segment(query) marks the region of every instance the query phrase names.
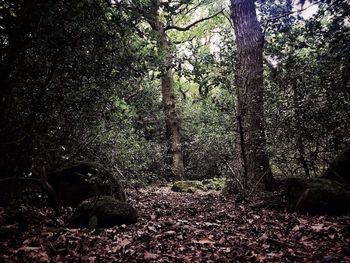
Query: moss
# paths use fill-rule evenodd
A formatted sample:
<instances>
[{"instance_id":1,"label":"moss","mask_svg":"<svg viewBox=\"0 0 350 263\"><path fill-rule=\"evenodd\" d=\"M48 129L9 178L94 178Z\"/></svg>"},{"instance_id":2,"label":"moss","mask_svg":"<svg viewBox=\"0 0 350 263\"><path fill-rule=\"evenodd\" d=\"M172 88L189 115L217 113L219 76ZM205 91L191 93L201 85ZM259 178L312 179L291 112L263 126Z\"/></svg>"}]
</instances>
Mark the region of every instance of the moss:
<instances>
[{"instance_id":1,"label":"moss","mask_svg":"<svg viewBox=\"0 0 350 263\"><path fill-rule=\"evenodd\" d=\"M178 181L174 183L171 189L175 192L180 192L193 193L198 190L207 192L212 191L220 191L224 188L225 184L225 179L221 178L215 178L211 179L206 179L202 181L194 181L196 180L190 181Z\"/></svg>"},{"instance_id":2,"label":"moss","mask_svg":"<svg viewBox=\"0 0 350 263\"><path fill-rule=\"evenodd\" d=\"M196 190L194 189L199 189L202 187L202 183L199 181L178 181L174 183L171 189L172 191L177 192L191 192Z\"/></svg>"},{"instance_id":3,"label":"moss","mask_svg":"<svg viewBox=\"0 0 350 263\"><path fill-rule=\"evenodd\" d=\"M301 213L320 214L341 214L350 212L350 209L348 205L350 201L350 190L348 186L330 180L318 178L311 179L293 178L287 179L287 194L288 210L292 212L296 211Z\"/></svg>"},{"instance_id":4,"label":"moss","mask_svg":"<svg viewBox=\"0 0 350 263\"><path fill-rule=\"evenodd\" d=\"M211 179L207 179L202 181L203 186L203 190L206 191L221 191L225 186L226 180L223 178L215 178Z\"/></svg>"},{"instance_id":5,"label":"moss","mask_svg":"<svg viewBox=\"0 0 350 263\"><path fill-rule=\"evenodd\" d=\"M350 147L344 151L332 162L327 170L323 175L322 177L331 180L339 182L347 185L350 186Z\"/></svg>"},{"instance_id":6,"label":"moss","mask_svg":"<svg viewBox=\"0 0 350 263\"><path fill-rule=\"evenodd\" d=\"M129 204L125 202L122 202L110 196L101 196L97 197L93 197L85 200L79 204L76 210L71 219L72 226L87 227L91 227L96 228L96 226L102 228L106 228L114 226L114 225L131 224L135 223L137 220L137 211Z\"/></svg>"}]
</instances>

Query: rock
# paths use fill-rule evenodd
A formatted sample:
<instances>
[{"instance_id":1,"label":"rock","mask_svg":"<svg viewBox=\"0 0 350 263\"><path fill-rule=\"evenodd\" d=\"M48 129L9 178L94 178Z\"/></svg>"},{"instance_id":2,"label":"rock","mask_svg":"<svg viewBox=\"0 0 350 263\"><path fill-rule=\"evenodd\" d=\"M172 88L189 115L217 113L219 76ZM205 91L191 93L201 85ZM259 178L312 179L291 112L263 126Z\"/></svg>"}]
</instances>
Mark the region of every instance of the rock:
<instances>
[{"instance_id":1,"label":"rock","mask_svg":"<svg viewBox=\"0 0 350 263\"><path fill-rule=\"evenodd\" d=\"M226 181L224 178L214 178L212 179L206 179L202 181L203 187L205 191L211 191L209 190L220 191L224 189Z\"/></svg>"},{"instance_id":2,"label":"rock","mask_svg":"<svg viewBox=\"0 0 350 263\"><path fill-rule=\"evenodd\" d=\"M289 212L294 212L314 214L342 214L350 212L350 188L343 184L323 178L308 179L296 178L291 178L287 180L286 185L287 207Z\"/></svg>"},{"instance_id":3,"label":"rock","mask_svg":"<svg viewBox=\"0 0 350 263\"><path fill-rule=\"evenodd\" d=\"M73 165L51 173L48 176L48 181L56 192L60 206L75 206L86 199L95 196L105 195L112 196L121 201L126 201L126 196L123 188L116 177L101 166L100 164L84 162Z\"/></svg>"},{"instance_id":4,"label":"rock","mask_svg":"<svg viewBox=\"0 0 350 263\"><path fill-rule=\"evenodd\" d=\"M202 181L191 180L187 181L178 181L174 183L171 189L172 191L176 192L180 192L193 193L197 190L206 191L219 191L223 189L225 185L225 179L218 178L214 178L212 179L206 179Z\"/></svg>"},{"instance_id":5,"label":"rock","mask_svg":"<svg viewBox=\"0 0 350 263\"><path fill-rule=\"evenodd\" d=\"M91 221L95 221L94 226L101 228L106 228L116 226L114 225L131 224L136 223L137 219L137 211L129 204L116 199L110 196L101 196L99 197L93 197L83 201L78 205L76 210L72 217L71 222L73 226L84 227L88 227L91 225Z\"/></svg>"},{"instance_id":6,"label":"rock","mask_svg":"<svg viewBox=\"0 0 350 263\"><path fill-rule=\"evenodd\" d=\"M287 196L288 210L291 212L295 211L303 213L318 214L342 214L350 212L350 146L338 156L330 165L321 178L311 179L294 178L287 180L286 192Z\"/></svg>"},{"instance_id":7,"label":"rock","mask_svg":"<svg viewBox=\"0 0 350 263\"><path fill-rule=\"evenodd\" d=\"M171 189L172 191L177 192L194 193L195 191L195 189L202 189L202 183L199 181L178 181L174 183Z\"/></svg>"},{"instance_id":8,"label":"rock","mask_svg":"<svg viewBox=\"0 0 350 263\"><path fill-rule=\"evenodd\" d=\"M345 150L331 163L329 167L326 171L322 176L322 178L332 180L349 185L350 185L350 147Z\"/></svg>"}]
</instances>

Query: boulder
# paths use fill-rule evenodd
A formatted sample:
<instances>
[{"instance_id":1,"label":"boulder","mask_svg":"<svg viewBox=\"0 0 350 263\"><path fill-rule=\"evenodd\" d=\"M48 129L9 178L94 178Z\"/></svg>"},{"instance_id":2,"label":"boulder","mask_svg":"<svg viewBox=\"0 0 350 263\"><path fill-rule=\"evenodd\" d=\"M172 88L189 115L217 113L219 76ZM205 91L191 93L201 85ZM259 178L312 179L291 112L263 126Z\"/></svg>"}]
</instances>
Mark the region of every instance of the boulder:
<instances>
[{"instance_id":1,"label":"boulder","mask_svg":"<svg viewBox=\"0 0 350 263\"><path fill-rule=\"evenodd\" d=\"M129 204L116 199L110 196L97 196L85 200L78 205L76 210L72 217L71 222L73 226L84 227L91 227L91 222L95 222L93 223L93 227L106 228L112 227L116 225L129 224L136 223L137 219L137 211Z\"/></svg>"},{"instance_id":2,"label":"boulder","mask_svg":"<svg viewBox=\"0 0 350 263\"><path fill-rule=\"evenodd\" d=\"M206 191L222 191L225 186L226 182L225 178L213 178L211 179L206 179L202 181L203 189Z\"/></svg>"},{"instance_id":3,"label":"boulder","mask_svg":"<svg viewBox=\"0 0 350 263\"><path fill-rule=\"evenodd\" d=\"M65 206L75 206L84 200L91 197L104 195L113 197L121 201L126 201L126 196L123 188L119 181L115 176L105 169L99 164L95 163L81 162L51 173L48 176L48 181L55 191L60 205Z\"/></svg>"},{"instance_id":4,"label":"boulder","mask_svg":"<svg viewBox=\"0 0 350 263\"><path fill-rule=\"evenodd\" d=\"M350 185L350 147L345 150L331 163L329 167L326 171L322 176L322 178L323 178L336 181L345 184Z\"/></svg>"},{"instance_id":5,"label":"boulder","mask_svg":"<svg viewBox=\"0 0 350 263\"><path fill-rule=\"evenodd\" d=\"M174 183L171 189L172 191L176 192L180 192L193 193L197 190L204 191L219 191L223 189L225 185L225 179L219 178L214 178L212 179L206 179L202 181L193 180L183 181L178 181Z\"/></svg>"},{"instance_id":6,"label":"boulder","mask_svg":"<svg viewBox=\"0 0 350 263\"><path fill-rule=\"evenodd\" d=\"M291 178L286 181L286 186L287 208L289 212L296 212L322 215L320 214L342 214L350 212L350 188L343 184L331 180L320 178L311 179Z\"/></svg>"},{"instance_id":7,"label":"boulder","mask_svg":"<svg viewBox=\"0 0 350 263\"><path fill-rule=\"evenodd\" d=\"M202 189L202 183L199 181L178 181L174 183L171 189L172 191L177 192L194 193L196 190L201 189Z\"/></svg>"}]
</instances>

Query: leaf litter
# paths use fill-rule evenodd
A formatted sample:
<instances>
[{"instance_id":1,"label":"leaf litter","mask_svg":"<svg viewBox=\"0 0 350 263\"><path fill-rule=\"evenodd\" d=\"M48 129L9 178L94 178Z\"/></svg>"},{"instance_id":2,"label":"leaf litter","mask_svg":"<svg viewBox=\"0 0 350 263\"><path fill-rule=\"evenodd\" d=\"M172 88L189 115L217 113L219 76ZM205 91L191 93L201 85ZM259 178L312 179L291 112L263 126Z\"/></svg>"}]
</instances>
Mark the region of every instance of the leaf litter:
<instances>
[{"instance_id":1,"label":"leaf litter","mask_svg":"<svg viewBox=\"0 0 350 263\"><path fill-rule=\"evenodd\" d=\"M7 262L236 262L297 262L304 261L327 262L350 262L350 216L329 217L289 214L284 211L250 208L250 200L241 201L223 196L216 192L207 193L201 192L192 194L172 192L169 187L149 187L142 189L128 191L130 201L139 213L139 221L133 225L122 225L107 229L72 229L65 227L72 210L68 208L61 218L55 218L51 209L36 209L37 214L46 215L44 220L31 224L23 230L19 229L18 224L6 221L6 208L0 208L0 262Z\"/></svg>"}]
</instances>

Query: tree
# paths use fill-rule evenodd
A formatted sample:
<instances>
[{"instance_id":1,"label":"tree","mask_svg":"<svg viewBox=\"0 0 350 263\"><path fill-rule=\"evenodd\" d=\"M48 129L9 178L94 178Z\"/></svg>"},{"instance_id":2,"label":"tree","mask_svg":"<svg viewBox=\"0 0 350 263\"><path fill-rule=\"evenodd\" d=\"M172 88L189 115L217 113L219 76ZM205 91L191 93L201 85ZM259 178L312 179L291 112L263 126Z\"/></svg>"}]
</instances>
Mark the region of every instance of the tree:
<instances>
[{"instance_id":1,"label":"tree","mask_svg":"<svg viewBox=\"0 0 350 263\"><path fill-rule=\"evenodd\" d=\"M160 5L159 1L153 1L151 8L152 8L152 15L148 21L154 31L158 33L158 39L157 44L159 48L161 57L160 74L163 111L165 116L166 136L169 146L169 152L171 156L172 164L172 174L175 179L182 179L185 173L184 169L183 156L181 142L180 124L177 112L176 111L176 100L174 91L172 62L172 57L171 42L166 32L166 26L161 21L159 15L159 9Z\"/></svg>"},{"instance_id":2,"label":"tree","mask_svg":"<svg viewBox=\"0 0 350 263\"><path fill-rule=\"evenodd\" d=\"M1 176L20 176L28 174L33 159L42 158L55 168L65 162L96 154L96 148L92 150L95 143L114 126L119 124L115 112L121 111L116 104L117 98L122 97L125 90L130 91L130 81L138 77L142 72L142 64L138 63L139 49L129 43L139 40L134 26L139 22L127 9L126 5L120 3L118 9L114 9L105 1L90 1L66 2L54 1L2 1L0 28L0 77L0 111L0 164Z\"/></svg>"},{"instance_id":3,"label":"tree","mask_svg":"<svg viewBox=\"0 0 350 263\"><path fill-rule=\"evenodd\" d=\"M265 189L271 189L272 177L266 146L264 122L263 91L263 54L264 36L257 18L254 0L231 0L231 18L233 22L238 55L238 69L235 78L237 93L237 105L236 116L238 135L236 141L236 155L238 159L237 165L239 174L243 175L245 188L249 185L249 180L253 180L255 184L260 184L260 182L264 182Z\"/></svg>"},{"instance_id":4,"label":"tree","mask_svg":"<svg viewBox=\"0 0 350 263\"><path fill-rule=\"evenodd\" d=\"M228 45L227 41L233 42L231 25L225 16L221 15L199 25L190 32L176 33L175 42L186 41L177 45L175 84L181 93L180 107L182 111L183 125L183 149L185 158L186 176L193 179L202 179L223 176L227 170L227 164L232 158L233 147L226 147L233 144L234 137L234 121L232 117L234 97L231 92L232 68L234 53L225 49ZM199 11L207 12L207 7L205 6ZM225 63L230 63L231 68Z\"/></svg>"},{"instance_id":5,"label":"tree","mask_svg":"<svg viewBox=\"0 0 350 263\"><path fill-rule=\"evenodd\" d=\"M270 153L270 159L274 172L288 176L305 176L316 177L322 174L336 155L348 146L349 140L349 110L349 62L350 54L347 44L349 40L349 28L346 23L349 12L349 4L344 1L331 1L329 2L314 2L318 7L318 11L310 18L304 19L291 11L282 9L281 13L265 14L271 22L266 30L264 53L266 67L265 89L266 95L265 107L267 123L266 128ZM272 10L280 10L279 7Z\"/></svg>"},{"instance_id":6,"label":"tree","mask_svg":"<svg viewBox=\"0 0 350 263\"><path fill-rule=\"evenodd\" d=\"M174 88L173 71L173 57L172 42L168 35L167 31L172 30L183 31L188 31L199 23L217 16L221 11L218 12L213 15L199 19L185 26L174 25L172 17L177 14L188 13L194 10L200 6L199 4L193 8L188 8L190 4L185 1L173 4L167 1L162 2L155 0L151 2L150 15L144 15L154 31L158 33L158 38L157 42L160 52L161 60L160 64L161 85L163 109L165 117L166 135L169 146L169 152L171 156L172 164L172 174L175 179L182 179L185 175L185 171L181 139L180 122L176 108L176 100ZM166 22L162 22L162 18L161 15L165 17Z\"/></svg>"}]
</instances>

